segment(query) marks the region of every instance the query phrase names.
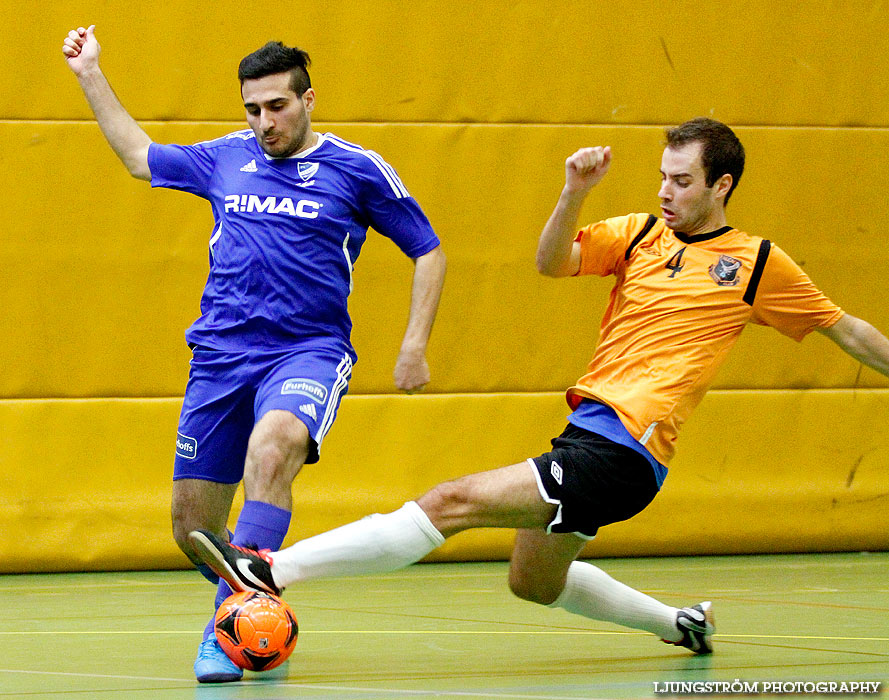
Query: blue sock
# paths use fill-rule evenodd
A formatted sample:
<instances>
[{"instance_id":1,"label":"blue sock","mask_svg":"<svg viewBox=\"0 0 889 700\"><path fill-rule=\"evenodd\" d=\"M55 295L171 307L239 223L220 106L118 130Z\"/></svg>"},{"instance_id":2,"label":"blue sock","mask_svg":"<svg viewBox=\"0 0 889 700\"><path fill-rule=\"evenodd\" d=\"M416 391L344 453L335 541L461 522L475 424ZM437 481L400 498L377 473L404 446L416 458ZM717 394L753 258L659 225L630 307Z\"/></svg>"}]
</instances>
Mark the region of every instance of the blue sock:
<instances>
[{"instance_id":1,"label":"blue sock","mask_svg":"<svg viewBox=\"0 0 889 700\"><path fill-rule=\"evenodd\" d=\"M197 570L202 576L215 585L219 583L219 576L206 564L196 565Z\"/></svg>"},{"instance_id":2,"label":"blue sock","mask_svg":"<svg viewBox=\"0 0 889 700\"><path fill-rule=\"evenodd\" d=\"M280 549L290 525L291 512L264 502L247 500L244 504L231 540L232 544L244 546L249 544L260 549L268 548L274 550ZM220 579L215 600L215 610L232 592L224 580ZM215 612L205 629L204 640L214 635Z\"/></svg>"}]
</instances>

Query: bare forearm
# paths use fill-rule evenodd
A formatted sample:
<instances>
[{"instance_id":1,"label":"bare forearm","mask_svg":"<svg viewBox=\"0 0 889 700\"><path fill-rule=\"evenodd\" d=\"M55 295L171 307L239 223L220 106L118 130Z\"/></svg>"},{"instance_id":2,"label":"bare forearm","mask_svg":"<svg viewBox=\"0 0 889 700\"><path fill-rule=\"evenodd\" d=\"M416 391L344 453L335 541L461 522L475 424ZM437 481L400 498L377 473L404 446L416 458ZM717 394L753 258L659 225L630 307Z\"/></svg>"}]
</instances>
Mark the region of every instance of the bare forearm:
<instances>
[{"instance_id":1,"label":"bare forearm","mask_svg":"<svg viewBox=\"0 0 889 700\"><path fill-rule=\"evenodd\" d=\"M868 322L846 313L834 326L822 332L834 341L848 354L863 364L889 377L889 340L884 335Z\"/></svg>"},{"instance_id":2,"label":"bare forearm","mask_svg":"<svg viewBox=\"0 0 889 700\"><path fill-rule=\"evenodd\" d=\"M439 247L416 260L412 286L411 303L408 323L402 342L402 351L424 352L430 335L439 304L445 276L446 262L445 256Z\"/></svg>"},{"instance_id":3,"label":"bare forearm","mask_svg":"<svg viewBox=\"0 0 889 700\"><path fill-rule=\"evenodd\" d=\"M122 105L102 72L98 67L93 70L82 72L77 78L102 132L112 149L134 177L145 180L150 180L151 176L147 158L149 146L152 142L150 138Z\"/></svg>"},{"instance_id":4,"label":"bare forearm","mask_svg":"<svg viewBox=\"0 0 889 700\"><path fill-rule=\"evenodd\" d=\"M861 319L857 319L855 339L846 349L848 353L864 364L889 377L889 340L873 326L869 323Z\"/></svg>"},{"instance_id":5,"label":"bare forearm","mask_svg":"<svg viewBox=\"0 0 889 700\"><path fill-rule=\"evenodd\" d=\"M150 180L150 170L148 164L148 149L152 141L124 108L118 99L100 68L99 59L101 48L95 35L95 24L86 28L82 27L69 31L63 42L62 52L65 57L69 67L77 78L85 96L107 141L131 174L138 179Z\"/></svg>"},{"instance_id":6,"label":"bare forearm","mask_svg":"<svg viewBox=\"0 0 889 700\"><path fill-rule=\"evenodd\" d=\"M394 379L397 388L410 394L422 390L430 380L430 372L425 356L426 348L438 307L445 274L445 257L439 247L415 260L409 319L394 371Z\"/></svg>"},{"instance_id":7,"label":"bare forearm","mask_svg":"<svg viewBox=\"0 0 889 700\"><path fill-rule=\"evenodd\" d=\"M562 192L554 209L543 229L539 240L536 256L537 269L542 274L555 277L570 275L577 271L572 263L572 254L579 215L586 193L569 192L566 187Z\"/></svg>"},{"instance_id":8,"label":"bare forearm","mask_svg":"<svg viewBox=\"0 0 889 700\"><path fill-rule=\"evenodd\" d=\"M611 147L591 147L579 149L565 161L565 184L555 208L544 227L539 239L536 260L538 271L546 276L561 277L577 274L580 269L580 245L574 242L579 214L587 193L604 177L610 167L611 157Z\"/></svg>"}]
</instances>

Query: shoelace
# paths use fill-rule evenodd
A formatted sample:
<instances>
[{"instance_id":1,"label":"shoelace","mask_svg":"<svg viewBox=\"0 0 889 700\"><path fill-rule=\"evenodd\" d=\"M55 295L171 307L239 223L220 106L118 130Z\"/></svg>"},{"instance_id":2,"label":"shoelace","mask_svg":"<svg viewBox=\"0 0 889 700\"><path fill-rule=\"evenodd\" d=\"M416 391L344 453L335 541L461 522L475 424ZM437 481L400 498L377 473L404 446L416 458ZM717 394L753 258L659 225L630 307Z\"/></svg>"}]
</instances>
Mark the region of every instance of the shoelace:
<instances>
[{"instance_id":1,"label":"shoelace","mask_svg":"<svg viewBox=\"0 0 889 700\"><path fill-rule=\"evenodd\" d=\"M207 639L199 645L199 657L204 658L209 657L218 658L220 654L224 654L218 644L214 639Z\"/></svg>"}]
</instances>

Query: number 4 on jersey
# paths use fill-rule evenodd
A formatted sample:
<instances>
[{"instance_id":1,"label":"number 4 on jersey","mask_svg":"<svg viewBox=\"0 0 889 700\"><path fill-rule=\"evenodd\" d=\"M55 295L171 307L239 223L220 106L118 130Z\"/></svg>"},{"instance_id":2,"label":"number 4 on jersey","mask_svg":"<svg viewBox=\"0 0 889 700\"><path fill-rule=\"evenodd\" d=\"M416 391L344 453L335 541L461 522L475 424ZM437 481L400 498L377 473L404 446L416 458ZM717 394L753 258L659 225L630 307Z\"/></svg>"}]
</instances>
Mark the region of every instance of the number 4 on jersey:
<instances>
[{"instance_id":1,"label":"number 4 on jersey","mask_svg":"<svg viewBox=\"0 0 889 700\"><path fill-rule=\"evenodd\" d=\"M683 247L673 255L666 264L664 268L671 270L670 278L674 278L682 269L684 267L684 263L682 263L682 257L687 247Z\"/></svg>"}]
</instances>

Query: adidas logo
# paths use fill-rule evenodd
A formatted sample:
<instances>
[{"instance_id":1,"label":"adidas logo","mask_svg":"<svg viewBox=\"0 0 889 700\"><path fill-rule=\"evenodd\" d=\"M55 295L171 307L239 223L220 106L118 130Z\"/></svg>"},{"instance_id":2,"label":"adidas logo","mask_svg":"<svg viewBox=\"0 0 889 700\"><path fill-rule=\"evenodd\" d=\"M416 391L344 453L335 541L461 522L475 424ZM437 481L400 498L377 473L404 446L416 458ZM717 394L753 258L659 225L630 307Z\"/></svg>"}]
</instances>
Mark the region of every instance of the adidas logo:
<instances>
[{"instance_id":1,"label":"adidas logo","mask_svg":"<svg viewBox=\"0 0 889 700\"><path fill-rule=\"evenodd\" d=\"M257 168L255 160L251 160L249 163L240 168L240 171L245 172L257 172L258 168Z\"/></svg>"},{"instance_id":2,"label":"adidas logo","mask_svg":"<svg viewBox=\"0 0 889 700\"><path fill-rule=\"evenodd\" d=\"M304 413L305 415L310 416L313 420L317 420L317 414L316 409L314 404L306 404L299 407L300 412Z\"/></svg>"}]
</instances>

